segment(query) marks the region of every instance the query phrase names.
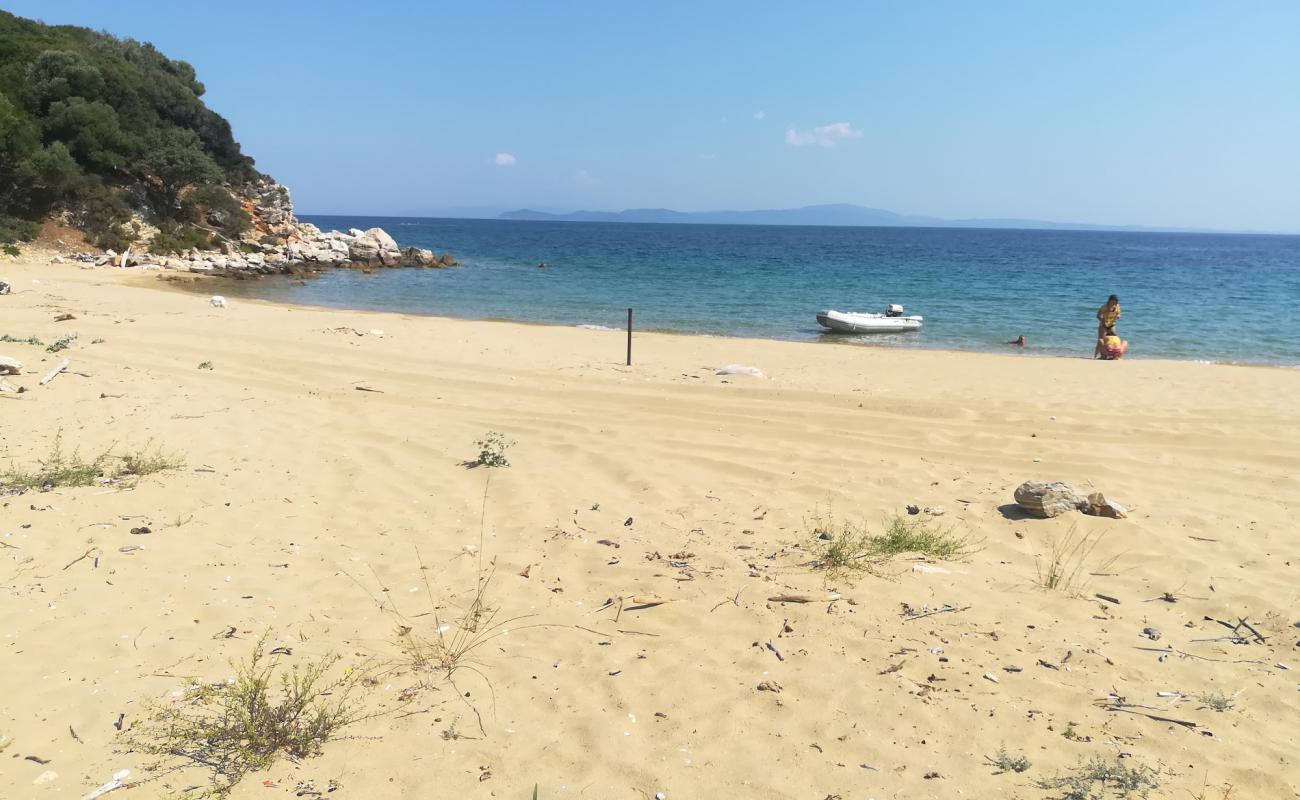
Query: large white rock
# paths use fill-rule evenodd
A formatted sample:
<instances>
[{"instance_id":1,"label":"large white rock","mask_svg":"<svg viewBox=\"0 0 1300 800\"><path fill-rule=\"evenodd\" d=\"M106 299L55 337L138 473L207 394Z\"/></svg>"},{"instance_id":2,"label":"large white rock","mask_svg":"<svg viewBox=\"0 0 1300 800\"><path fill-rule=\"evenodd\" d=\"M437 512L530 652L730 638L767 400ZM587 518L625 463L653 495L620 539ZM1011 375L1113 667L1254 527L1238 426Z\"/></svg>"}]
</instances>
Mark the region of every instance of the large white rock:
<instances>
[{"instance_id":1,"label":"large white rock","mask_svg":"<svg viewBox=\"0 0 1300 800\"><path fill-rule=\"evenodd\" d=\"M376 227L366 230L364 234L378 242L382 250L398 251L399 247L395 240L385 231L381 228Z\"/></svg>"},{"instance_id":2,"label":"large white rock","mask_svg":"<svg viewBox=\"0 0 1300 800\"><path fill-rule=\"evenodd\" d=\"M1027 513L1035 517L1046 518L1054 517L1064 513L1083 510L1089 501L1073 487L1067 483L1055 482L1029 481L1019 486L1014 493L1015 502Z\"/></svg>"},{"instance_id":3,"label":"large white rock","mask_svg":"<svg viewBox=\"0 0 1300 800\"><path fill-rule=\"evenodd\" d=\"M0 356L0 374L20 374L22 366L21 362L13 358Z\"/></svg>"}]
</instances>

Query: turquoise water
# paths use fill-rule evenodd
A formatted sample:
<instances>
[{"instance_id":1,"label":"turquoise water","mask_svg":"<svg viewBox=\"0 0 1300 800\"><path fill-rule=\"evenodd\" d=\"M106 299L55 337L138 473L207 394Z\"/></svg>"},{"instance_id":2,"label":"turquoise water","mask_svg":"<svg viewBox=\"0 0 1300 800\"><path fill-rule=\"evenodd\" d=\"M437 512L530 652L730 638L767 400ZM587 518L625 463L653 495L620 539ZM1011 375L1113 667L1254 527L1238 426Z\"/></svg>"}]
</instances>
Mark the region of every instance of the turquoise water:
<instances>
[{"instance_id":1,"label":"turquoise water","mask_svg":"<svg viewBox=\"0 0 1300 800\"><path fill-rule=\"evenodd\" d=\"M813 315L821 308L876 311L893 301L926 318L918 333L849 338L867 345L1009 352L1006 340L1025 334L1029 353L1090 357L1094 345L1096 308L1113 292L1122 298L1121 335L1130 341L1129 356L1300 365L1300 237L1281 236L888 228L620 224L390 218L304 217L324 229L383 226L400 244L453 252L465 266L449 270L333 271L302 286L282 277L232 284L226 293L315 305L575 325L624 326L627 306L635 307L636 328L794 340L846 341L820 332Z\"/></svg>"}]
</instances>

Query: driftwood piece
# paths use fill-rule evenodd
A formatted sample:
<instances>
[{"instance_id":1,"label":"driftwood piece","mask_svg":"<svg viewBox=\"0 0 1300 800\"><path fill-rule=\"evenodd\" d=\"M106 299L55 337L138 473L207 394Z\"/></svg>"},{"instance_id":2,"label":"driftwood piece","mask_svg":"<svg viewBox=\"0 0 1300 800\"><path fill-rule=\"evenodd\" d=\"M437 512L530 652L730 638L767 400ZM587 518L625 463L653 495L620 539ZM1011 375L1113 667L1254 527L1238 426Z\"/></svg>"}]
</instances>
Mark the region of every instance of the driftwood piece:
<instances>
[{"instance_id":1,"label":"driftwood piece","mask_svg":"<svg viewBox=\"0 0 1300 800\"><path fill-rule=\"evenodd\" d=\"M780 594L768 598L768 602L793 603L805 604L810 603L833 602L842 599L842 596L838 594L833 594L823 597L815 597L806 595L788 594Z\"/></svg>"},{"instance_id":2,"label":"driftwood piece","mask_svg":"<svg viewBox=\"0 0 1300 800\"><path fill-rule=\"evenodd\" d=\"M67 368L71 362L65 358L52 370L39 381L40 385L45 385L51 381Z\"/></svg>"}]
</instances>

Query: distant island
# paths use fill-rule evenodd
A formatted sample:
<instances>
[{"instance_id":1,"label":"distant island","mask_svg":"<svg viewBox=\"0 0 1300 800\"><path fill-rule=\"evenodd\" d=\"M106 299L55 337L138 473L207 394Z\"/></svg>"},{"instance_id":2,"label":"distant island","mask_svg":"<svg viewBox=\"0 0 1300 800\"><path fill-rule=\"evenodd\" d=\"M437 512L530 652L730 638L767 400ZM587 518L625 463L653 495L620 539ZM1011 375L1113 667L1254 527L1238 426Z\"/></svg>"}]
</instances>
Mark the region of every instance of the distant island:
<instances>
[{"instance_id":1,"label":"distant island","mask_svg":"<svg viewBox=\"0 0 1300 800\"><path fill-rule=\"evenodd\" d=\"M1207 233L1220 232L1200 229L1105 225L1022 219L953 219L916 215L902 215L890 211L849 204L823 204L790 209L683 212L666 209L630 209L616 212L586 211L555 213L524 209L501 213L497 219L524 221L655 223L877 227L921 227L1154 232Z\"/></svg>"}]
</instances>

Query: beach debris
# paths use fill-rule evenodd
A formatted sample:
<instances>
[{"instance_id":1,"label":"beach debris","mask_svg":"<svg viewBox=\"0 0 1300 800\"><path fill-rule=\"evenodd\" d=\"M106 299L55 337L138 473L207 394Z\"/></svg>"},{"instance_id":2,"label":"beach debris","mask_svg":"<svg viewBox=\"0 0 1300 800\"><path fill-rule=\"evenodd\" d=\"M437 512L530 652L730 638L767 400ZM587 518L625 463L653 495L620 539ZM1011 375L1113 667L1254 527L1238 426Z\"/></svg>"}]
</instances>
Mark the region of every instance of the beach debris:
<instances>
[{"instance_id":1,"label":"beach debris","mask_svg":"<svg viewBox=\"0 0 1300 800\"><path fill-rule=\"evenodd\" d=\"M210 299L210 306L217 308L227 308L227 302L223 295L213 295Z\"/></svg>"},{"instance_id":2,"label":"beach debris","mask_svg":"<svg viewBox=\"0 0 1300 800\"><path fill-rule=\"evenodd\" d=\"M618 542L608 539L601 539L596 541L596 543L602 545L612 547L616 549L622 547Z\"/></svg>"},{"instance_id":3,"label":"beach debris","mask_svg":"<svg viewBox=\"0 0 1300 800\"><path fill-rule=\"evenodd\" d=\"M764 680L757 685L756 689L759 691L778 693L782 692L782 688L777 682L769 680Z\"/></svg>"},{"instance_id":4,"label":"beach debris","mask_svg":"<svg viewBox=\"0 0 1300 800\"><path fill-rule=\"evenodd\" d=\"M796 603L801 604L812 603L833 602L842 599L842 595L837 593L833 593L828 596L821 596L815 597L807 595L793 594L779 594L768 598L768 602L791 603Z\"/></svg>"},{"instance_id":5,"label":"beach debris","mask_svg":"<svg viewBox=\"0 0 1300 800\"><path fill-rule=\"evenodd\" d=\"M124 769L113 774L112 779L99 787L83 796L80 800L93 800L121 788L125 785L124 781L130 774L130 770Z\"/></svg>"},{"instance_id":6,"label":"beach debris","mask_svg":"<svg viewBox=\"0 0 1300 800\"><path fill-rule=\"evenodd\" d=\"M1253 641L1242 632L1243 628L1251 634L1254 643L1262 644L1268 639L1243 618L1239 617L1236 624L1231 623L1211 617L1205 616L1202 621L1212 621L1228 629L1232 634L1230 641L1235 644L1248 644Z\"/></svg>"},{"instance_id":7,"label":"beach debris","mask_svg":"<svg viewBox=\"0 0 1300 800\"><path fill-rule=\"evenodd\" d=\"M1144 717L1151 720L1173 724L1198 732L1205 736L1213 736L1212 732L1194 722L1148 713L1139 709L1144 707L1134 704L1127 703L1126 698L1111 692L1107 697L1096 702L1097 706L1111 712L1122 712Z\"/></svg>"},{"instance_id":8,"label":"beach debris","mask_svg":"<svg viewBox=\"0 0 1300 800\"><path fill-rule=\"evenodd\" d=\"M57 322L69 321L77 319L76 316L70 313L66 313L58 315L54 319L54 321Z\"/></svg>"},{"instance_id":9,"label":"beach debris","mask_svg":"<svg viewBox=\"0 0 1300 800\"><path fill-rule=\"evenodd\" d=\"M0 375L9 374L17 375L21 373L22 367L22 362L10 357L0 356Z\"/></svg>"},{"instance_id":10,"label":"beach debris","mask_svg":"<svg viewBox=\"0 0 1300 800\"><path fill-rule=\"evenodd\" d=\"M17 386L2 378L0 378L0 393L12 393L19 394L25 391L24 387Z\"/></svg>"},{"instance_id":11,"label":"beach debris","mask_svg":"<svg viewBox=\"0 0 1300 800\"><path fill-rule=\"evenodd\" d=\"M151 534L152 530L147 526L141 526L130 529L129 533L133 535L144 535Z\"/></svg>"},{"instance_id":12,"label":"beach debris","mask_svg":"<svg viewBox=\"0 0 1300 800\"><path fill-rule=\"evenodd\" d=\"M912 565L912 572L931 574L951 574L950 570L931 564L923 562L917 562Z\"/></svg>"},{"instance_id":13,"label":"beach debris","mask_svg":"<svg viewBox=\"0 0 1300 800\"><path fill-rule=\"evenodd\" d=\"M917 515L921 512L921 508L917 505L913 504L908 504L905 508L907 514L912 515Z\"/></svg>"},{"instance_id":14,"label":"beach debris","mask_svg":"<svg viewBox=\"0 0 1300 800\"><path fill-rule=\"evenodd\" d=\"M1157 629L1153 627L1145 627L1142 631L1142 635L1154 641L1161 639L1161 632Z\"/></svg>"},{"instance_id":15,"label":"beach debris","mask_svg":"<svg viewBox=\"0 0 1300 800\"><path fill-rule=\"evenodd\" d=\"M1080 511L1087 503L1087 498L1083 496L1069 484L1058 482L1028 481L1018 486L1014 493L1015 502L1029 515L1041 518L1049 518L1073 511Z\"/></svg>"},{"instance_id":16,"label":"beach debris","mask_svg":"<svg viewBox=\"0 0 1300 800\"><path fill-rule=\"evenodd\" d=\"M959 613L972 608L969 605L960 607L945 603L943 606L936 609L929 609L928 606L923 604L920 609L915 609L907 603L901 603L901 615L905 621L914 620L944 613Z\"/></svg>"},{"instance_id":17,"label":"beach debris","mask_svg":"<svg viewBox=\"0 0 1300 800\"><path fill-rule=\"evenodd\" d=\"M784 662L785 658L783 655L770 640L766 641L763 646L775 655L779 661Z\"/></svg>"},{"instance_id":18,"label":"beach debris","mask_svg":"<svg viewBox=\"0 0 1300 800\"><path fill-rule=\"evenodd\" d=\"M925 513L931 516L943 516L947 511L941 506L925 507L924 510Z\"/></svg>"},{"instance_id":19,"label":"beach debris","mask_svg":"<svg viewBox=\"0 0 1300 800\"><path fill-rule=\"evenodd\" d=\"M366 386L362 385L358 385L353 388L358 391L368 392L375 393L384 393L383 390L379 390Z\"/></svg>"},{"instance_id":20,"label":"beach debris","mask_svg":"<svg viewBox=\"0 0 1300 800\"><path fill-rule=\"evenodd\" d=\"M1117 605L1121 604L1121 601L1117 598L1104 594L1096 593L1095 597L1101 600Z\"/></svg>"},{"instance_id":21,"label":"beach debris","mask_svg":"<svg viewBox=\"0 0 1300 800\"><path fill-rule=\"evenodd\" d=\"M716 371L716 375L748 375L757 378L762 379L766 378L765 373L759 368L736 364L729 364Z\"/></svg>"},{"instance_id":22,"label":"beach debris","mask_svg":"<svg viewBox=\"0 0 1300 800\"><path fill-rule=\"evenodd\" d=\"M11 290L10 284L4 281L0 281L0 295L5 295L10 294Z\"/></svg>"},{"instance_id":23,"label":"beach debris","mask_svg":"<svg viewBox=\"0 0 1300 800\"><path fill-rule=\"evenodd\" d=\"M46 385L61 373L66 370L70 363L69 359L65 358L53 369L40 380L40 385Z\"/></svg>"},{"instance_id":24,"label":"beach debris","mask_svg":"<svg viewBox=\"0 0 1300 800\"><path fill-rule=\"evenodd\" d=\"M982 677L987 680L995 684L999 684L999 680L994 674L985 672Z\"/></svg>"}]
</instances>

